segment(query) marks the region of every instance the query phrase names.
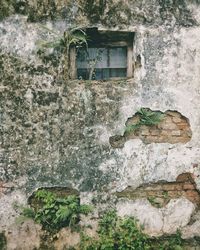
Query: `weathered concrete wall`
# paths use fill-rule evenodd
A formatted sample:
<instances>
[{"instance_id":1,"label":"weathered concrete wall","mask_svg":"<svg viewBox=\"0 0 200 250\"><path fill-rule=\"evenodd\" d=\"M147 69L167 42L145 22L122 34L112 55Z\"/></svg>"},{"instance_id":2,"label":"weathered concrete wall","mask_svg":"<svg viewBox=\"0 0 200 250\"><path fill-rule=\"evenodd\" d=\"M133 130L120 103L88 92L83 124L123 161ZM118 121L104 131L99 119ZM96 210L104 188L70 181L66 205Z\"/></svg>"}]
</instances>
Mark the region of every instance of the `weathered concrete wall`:
<instances>
[{"instance_id":1,"label":"weathered concrete wall","mask_svg":"<svg viewBox=\"0 0 200 250\"><path fill-rule=\"evenodd\" d=\"M54 18L45 9L51 10L49 6L37 8L37 13L31 12L40 1L32 2L32 8L28 1L24 1L24 11L14 8L11 1L7 16L0 23L0 165L1 188L0 193L0 224L2 230L9 230L17 215L12 205L14 201L25 203L33 191L41 187L69 187L79 191L82 202L96 200L100 211L107 206L115 206L116 202L119 214L129 214L137 217L144 225L149 234L160 235L164 232L171 233L177 228L184 229L197 209L196 205L181 196L171 200L165 208L155 208L149 202L147 197L124 201L116 198L116 192L120 192L129 187L133 190L142 185L161 181L174 182L179 174L186 173L193 174L197 189L200 190L200 87L199 82L200 72L199 68L200 62L200 7L198 1L152 1L143 2L139 1L80 1L79 4L67 1L69 5L64 5L66 15L61 13L62 6L57 7ZM41 22L49 28L58 30L62 33L66 28L77 23L132 30L136 33L134 44L134 61L140 55L142 64L135 68L134 79L103 82L87 82L79 81L63 82L57 68L50 60L45 64L37 53L37 41L41 39L52 39L53 35L41 26ZM126 121L142 107L163 111L170 110L176 111L189 120L192 138L185 143L144 143L139 139L128 140L122 148L112 148L109 141L110 136L124 134ZM200 236L199 226L192 226L193 235ZM93 3L94 10L87 9L89 2ZM13 15L16 11L28 16ZM200 217L195 216L195 224L199 223ZM34 13L35 20L30 19L30 13ZM158 220L151 221L154 214ZM90 15L90 11L96 15Z\"/></svg>"}]
</instances>

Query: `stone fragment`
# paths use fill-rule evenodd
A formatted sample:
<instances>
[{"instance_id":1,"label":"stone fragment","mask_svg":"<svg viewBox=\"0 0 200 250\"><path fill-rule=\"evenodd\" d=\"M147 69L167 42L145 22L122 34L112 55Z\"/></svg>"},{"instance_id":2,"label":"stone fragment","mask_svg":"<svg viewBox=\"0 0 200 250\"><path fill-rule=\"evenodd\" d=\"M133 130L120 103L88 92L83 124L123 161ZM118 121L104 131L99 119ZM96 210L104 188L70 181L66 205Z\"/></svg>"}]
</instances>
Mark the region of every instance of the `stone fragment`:
<instances>
[{"instance_id":1,"label":"stone fragment","mask_svg":"<svg viewBox=\"0 0 200 250\"><path fill-rule=\"evenodd\" d=\"M144 225L144 232L152 236L156 236L161 235L164 233L168 234L172 234L176 233L177 229L181 229L188 224L195 209L195 205L191 202L185 198L180 198L178 199L172 199L165 207L161 208L157 208L151 205L151 203L145 199L139 199L134 201L126 199L120 199L117 205L117 211L119 216L132 216L138 219L141 225ZM162 201L158 199L160 202Z\"/></svg>"},{"instance_id":2,"label":"stone fragment","mask_svg":"<svg viewBox=\"0 0 200 250\"><path fill-rule=\"evenodd\" d=\"M185 227L181 230L182 237L183 239L187 239L195 237L200 237L200 220L195 221L192 225L189 225Z\"/></svg>"},{"instance_id":3,"label":"stone fragment","mask_svg":"<svg viewBox=\"0 0 200 250\"><path fill-rule=\"evenodd\" d=\"M189 223L191 217L195 209L195 207L193 203L184 198L181 198L177 200L174 199L169 202L166 206L166 207L161 209L163 213L164 220L163 231L164 233L171 234L176 233L177 229L179 229L185 226Z\"/></svg>"},{"instance_id":4,"label":"stone fragment","mask_svg":"<svg viewBox=\"0 0 200 250\"><path fill-rule=\"evenodd\" d=\"M161 211L151 205L146 199L137 200L135 201L127 200L122 199L124 200L119 201L117 205L117 211L119 216L132 216L138 219L141 225L143 225L145 233L146 233L152 236L157 236L162 234L163 220Z\"/></svg>"}]
</instances>

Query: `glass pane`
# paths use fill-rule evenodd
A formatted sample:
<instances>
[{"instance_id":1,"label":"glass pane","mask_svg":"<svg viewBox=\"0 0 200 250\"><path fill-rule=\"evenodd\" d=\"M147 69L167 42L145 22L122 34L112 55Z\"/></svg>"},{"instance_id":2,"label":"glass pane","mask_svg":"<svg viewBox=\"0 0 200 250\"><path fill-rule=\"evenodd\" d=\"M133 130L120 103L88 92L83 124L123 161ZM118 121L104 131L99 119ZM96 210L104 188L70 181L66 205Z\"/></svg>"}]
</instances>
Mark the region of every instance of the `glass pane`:
<instances>
[{"instance_id":1,"label":"glass pane","mask_svg":"<svg viewBox=\"0 0 200 250\"><path fill-rule=\"evenodd\" d=\"M105 48L88 48L87 51L83 49L80 49L77 54L77 68L106 68L107 66L107 57L108 59L107 53L107 49Z\"/></svg>"},{"instance_id":2,"label":"glass pane","mask_svg":"<svg viewBox=\"0 0 200 250\"><path fill-rule=\"evenodd\" d=\"M77 60L76 58L77 65L77 69L82 68L87 68L87 51L83 49L81 49L77 51Z\"/></svg>"},{"instance_id":3,"label":"glass pane","mask_svg":"<svg viewBox=\"0 0 200 250\"><path fill-rule=\"evenodd\" d=\"M95 69L94 75L94 79L98 80L109 79L110 78L109 69Z\"/></svg>"},{"instance_id":4,"label":"glass pane","mask_svg":"<svg viewBox=\"0 0 200 250\"><path fill-rule=\"evenodd\" d=\"M125 47L120 47L118 48L111 48L109 49L110 53L110 63L109 67L112 68L126 68L127 66L127 48Z\"/></svg>"},{"instance_id":5,"label":"glass pane","mask_svg":"<svg viewBox=\"0 0 200 250\"><path fill-rule=\"evenodd\" d=\"M108 58L107 49L105 48L89 48L89 52L90 64L91 65L96 68L107 68L107 64Z\"/></svg>"},{"instance_id":6,"label":"glass pane","mask_svg":"<svg viewBox=\"0 0 200 250\"><path fill-rule=\"evenodd\" d=\"M102 69L95 69L93 73L92 80L105 80L110 78L121 77L126 77L126 73L127 69L126 68L120 69L112 69L104 68ZM78 79L88 80L89 78L89 74L90 70L88 69L78 69L77 72Z\"/></svg>"},{"instance_id":7,"label":"glass pane","mask_svg":"<svg viewBox=\"0 0 200 250\"><path fill-rule=\"evenodd\" d=\"M125 68L121 68L123 69L110 69L110 78L117 77L126 77L127 73L127 69Z\"/></svg>"},{"instance_id":8,"label":"glass pane","mask_svg":"<svg viewBox=\"0 0 200 250\"><path fill-rule=\"evenodd\" d=\"M116 48L88 48L88 50L79 50L77 54L77 74L79 79L85 79L85 80L89 79L90 72L94 68L92 79L100 80L107 79L115 77L126 77L127 73L127 48L125 47L120 47Z\"/></svg>"},{"instance_id":9,"label":"glass pane","mask_svg":"<svg viewBox=\"0 0 200 250\"><path fill-rule=\"evenodd\" d=\"M77 78L79 79L88 80L89 78L89 73L88 69L77 69Z\"/></svg>"}]
</instances>

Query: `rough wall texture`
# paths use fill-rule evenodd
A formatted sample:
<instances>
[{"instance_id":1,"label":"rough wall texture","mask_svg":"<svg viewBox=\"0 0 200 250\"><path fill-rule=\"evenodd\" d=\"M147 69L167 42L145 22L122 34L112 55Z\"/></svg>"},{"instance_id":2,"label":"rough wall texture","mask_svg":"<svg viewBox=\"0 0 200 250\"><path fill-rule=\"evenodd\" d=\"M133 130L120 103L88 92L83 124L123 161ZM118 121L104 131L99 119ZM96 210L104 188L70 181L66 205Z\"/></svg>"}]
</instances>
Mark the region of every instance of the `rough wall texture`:
<instances>
[{"instance_id":1,"label":"rough wall texture","mask_svg":"<svg viewBox=\"0 0 200 250\"><path fill-rule=\"evenodd\" d=\"M74 1L56 1L62 4L58 5L53 1L48 6L45 1L19 1L22 7L13 5L14 1L5 1L0 10L2 17L0 24L0 175L1 182L0 195L0 224L2 230L8 230L17 214L12 205L14 201L25 203L33 191L41 187L62 187L73 188L79 191L82 203L97 199L99 209L116 204L120 215L128 214L136 216L144 225L148 233L159 236L163 233L173 233L175 229L186 227L195 211L195 205L184 195L173 197L165 208L156 208L148 201L148 197L139 197L135 200L117 200L115 193L130 187L134 190L140 186L161 181L174 182L179 174L188 173L193 174L196 189L200 190L200 87L199 83L200 71L200 39L199 35L200 9L198 1L138 1ZM124 29L136 31L133 59L141 58L140 66L135 68L134 79L103 82L85 82L81 81L63 82L52 59L44 62L38 54L37 40L43 39L52 39L52 34L40 24L62 32L68 27L79 24ZM142 107L163 111L170 110L179 112L188 121L190 138L182 143L169 141L164 143L150 140L146 145L141 139L133 138L124 143L123 148L112 148L108 139L114 135L123 135L128 118L132 117ZM199 226L194 227L190 230L197 230L191 235L200 236ZM200 217L196 216L195 225L199 223ZM154 222L150 221L152 214L156 216ZM17 12L24 15L9 15ZM33 12L35 20L30 19ZM88 9L88 5L95 9Z\"/></svg>"}]
</instances>

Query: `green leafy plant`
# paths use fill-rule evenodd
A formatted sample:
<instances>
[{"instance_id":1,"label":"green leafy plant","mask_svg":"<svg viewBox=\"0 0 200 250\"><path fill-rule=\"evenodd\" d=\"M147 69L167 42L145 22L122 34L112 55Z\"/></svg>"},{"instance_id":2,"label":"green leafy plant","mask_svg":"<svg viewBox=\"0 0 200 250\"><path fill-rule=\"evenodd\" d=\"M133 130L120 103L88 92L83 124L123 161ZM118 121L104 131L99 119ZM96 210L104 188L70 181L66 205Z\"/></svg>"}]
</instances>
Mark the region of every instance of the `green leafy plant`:
<instances>
[{"instance_id":1,"label":"green leafy plant","mask_svg":"<svg viewBox=\"0 0 200 250\"><path fill-rule=\"evenodd\" d=\"M85 235L82 235L81 242L81 249L86 250L118 250L132 249L143 250L148 249L148 240L147 236L143 233L141 228L135 219L131 217L123 218L118 217L115 211L113 210L106 213L102 218L99 223L99 229L98 233L99 239L95 240Z\"/></svg>"},{"instance_id":2,"label":"green leafy plant","mask_svg":"<svg viewBox=\"0 0 200 250\"><path fill-rule=\"evenodd\" d=\"M140 125L152 126L155 125L159 124L164 117L164 114L162 112L158 111L152 111L148 109L142 108L136 113L139 114L140 118Z\"/></svg>"},{"instance_id":3,"label":"green leafy plant","mask_svg":"<svg viewBox=\"0 0 200 250\"><path fill-rule=\"evenodd\" d=\"M63 227L68 226L73 227L78 223L80 215L82 214L86 215L93 210L90 205L80 205L78 197L74 195L71 195L64 198L58 197L53 193L45 190L40 190L36 192L35 197L39 205L31 210L27 208L23 210L23 215L29 217L34 218L35 221L42 225L44 229L51 230L58 230Z\"/></svg>"},{"instance_id":4,"label":"green leafy plant","mask_svg":"<svg viewBox=\"0 0 200 250\"><path fill-rule=\"evenodd\" d=\"M169 195L168 191L163 191L162 196L163 194L164 199L168 199L169 197Z\"/></svg>"},{"instance_id":5,"label":"green leafy plant","mask_svg":"<svg viewBox=\"0 0 200 250\"><path fill-rule=\"evenodd\" d=\"M33 218L34 220L35 216L35 213L33 209L28 207L23 207L22 209L22 213L24 217L31 218Z\"/></svg>"},{"instance_id":6,"label":"green leafy plant","mask_svg":"<svg viewBox=\"0 0 200 250\"><path fill-rule=\"evenodd\" d=\"M71 61L70 54L70 49L73 47L77 47L75 48L86 46L87 48L87 38L86 34L83 29L79 28L78 27L67 30L62 34L58 33L53 30L46 28L48 27L42 26L44 28L49 32L53 34L54 38L52 41L48 41L42 40L38 41L39 48L42 49L52 48L60 51L62 55L61 61L63 70L64 78L66 80L70 78L70 59Z\"/></svg>"},{"instance_id":7,"label":"green leafy plant","mask_svg":"<svg viewBox=\"0 0 200 250\"><path fill-rule=\"evenodd\" d=\"M149 239L150 250L158 249L159 250L182 250L183 248L183 240L182 240L180 231L177 231L176 234L168 236L164 236L157 238L154 237L154 238Z\"/></svg>"},{"instance_id":8,"label":"green leafy plant","mask_svg":"<svg viewBox=\"0 0 200 250\"><path fill-rule=\"evenodd\" d=\"M115 210L112 210L105 213L102 217L99 223L98 237L94 238L89 237L89 236L82 233L81 238L80 249L83 250L156 250L181 250L183 241L182 241L180 232L177 232L175 235L156 238L156 237L151 238L144 233L141 226L140 227L136 219L132 217L128 217L122 218L117 215Z\"/></svg>"},{"instance_id":9,"label":"green leafy plant","mask_svg":"<svg viewBox=\"0 0 200 250\"><path fill-rule=\"evenodd\" d=\"M145 108L141 108L140 110L136 112L136 116L137 114L139 117L139 121L137 123L130 125L126 126L125 132L128 133L134 132L134 131L138 130L141 126L145 125L146 126L151 126L158 125L163 119L165 115L162 112L158 111L152 111L149 109Z\"/></svg>"},{"instance_id":10,"label":"green leafy plant","mask_svg":"<svg viewBox=\"0 0 200 250\"><path fill-rule=\"evenodd\" d=\"M127 134L131 134L130 133L135 131L139 129L141 125L138 123L139 124L135 124L126 126L125 131Z\"/></svg>"}]
</instances>

